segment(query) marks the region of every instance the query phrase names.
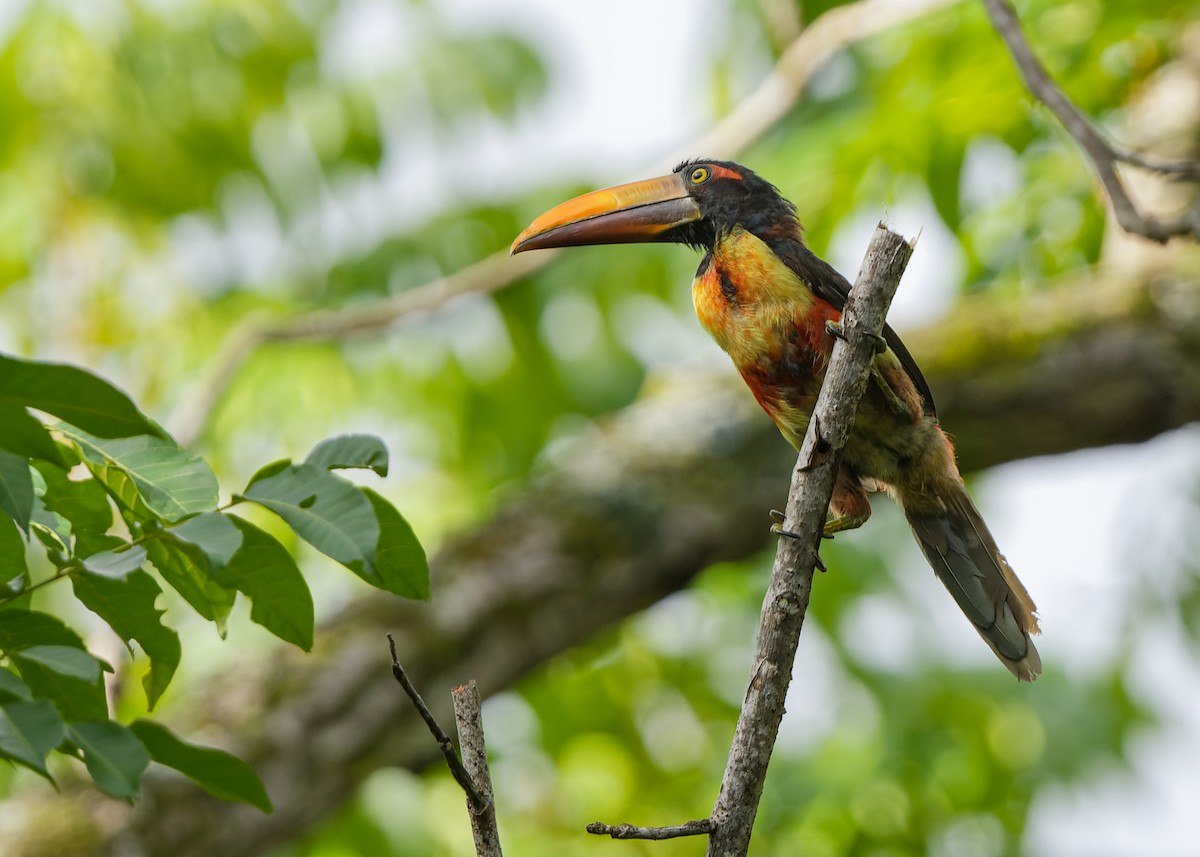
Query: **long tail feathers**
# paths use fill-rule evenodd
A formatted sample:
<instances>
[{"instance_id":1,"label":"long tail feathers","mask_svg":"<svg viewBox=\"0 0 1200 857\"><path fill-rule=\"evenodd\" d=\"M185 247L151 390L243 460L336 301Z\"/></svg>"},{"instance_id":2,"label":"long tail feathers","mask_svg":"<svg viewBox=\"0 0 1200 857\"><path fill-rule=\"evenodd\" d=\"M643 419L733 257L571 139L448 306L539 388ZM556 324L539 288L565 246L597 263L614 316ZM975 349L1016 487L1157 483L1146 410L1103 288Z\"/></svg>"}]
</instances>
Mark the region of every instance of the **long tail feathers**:
<instances>
[{"instance_id":1,"label":"long tail feathers","mask_svg":"<svg viewBox=\"0 0 1200 857\"><path fill-rule=\"evenodd\" d=\"M996 655L1020 681L1033 681L1042 671L1041 659L1029 635L1039 632L1034 603L998 548L975 506L963 488L945 500L945 511L935 515L906 513L920 547L938 577Z\"/></svg>"}]
</instances>

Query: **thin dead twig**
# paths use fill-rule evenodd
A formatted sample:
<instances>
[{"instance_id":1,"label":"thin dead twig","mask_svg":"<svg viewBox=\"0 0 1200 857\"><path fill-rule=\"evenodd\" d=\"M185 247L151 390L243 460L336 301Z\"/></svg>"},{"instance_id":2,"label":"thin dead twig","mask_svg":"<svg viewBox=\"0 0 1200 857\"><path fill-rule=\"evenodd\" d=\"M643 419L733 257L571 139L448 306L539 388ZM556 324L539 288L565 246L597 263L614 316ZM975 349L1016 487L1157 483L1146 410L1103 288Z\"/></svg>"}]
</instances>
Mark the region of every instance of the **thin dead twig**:
<instances>
[{"instance_id":1,"label":"thin dead twig","mask_svg":"<svg viewBox=\"0 0 1200 857\"><path fill-rule=\"evenodd\" d=\"M586 828L587 832L596 835L606 835L614 839L663 840L694 835L704 835L712 833L715 829L715 825L711 818L685 822L680 825L660 827L644 827L627 824L609 825L599 821L588 824Z\"/></svg>"},{"instance_id":2,"label":"thin dead twig","mask_svg":"<svg viewBox=\"0 0 1200 857\"><path fill-rule=\"evenodd\" d=\"M491 796L481 791L455 751L451 740L434 717L398 661L394 639L390 633L387 636L392 658L392 672L426 724L442 752L453 777L463 789L473 810L472 815L486 810L492 803Z\"/></svg>"}]
</instances>

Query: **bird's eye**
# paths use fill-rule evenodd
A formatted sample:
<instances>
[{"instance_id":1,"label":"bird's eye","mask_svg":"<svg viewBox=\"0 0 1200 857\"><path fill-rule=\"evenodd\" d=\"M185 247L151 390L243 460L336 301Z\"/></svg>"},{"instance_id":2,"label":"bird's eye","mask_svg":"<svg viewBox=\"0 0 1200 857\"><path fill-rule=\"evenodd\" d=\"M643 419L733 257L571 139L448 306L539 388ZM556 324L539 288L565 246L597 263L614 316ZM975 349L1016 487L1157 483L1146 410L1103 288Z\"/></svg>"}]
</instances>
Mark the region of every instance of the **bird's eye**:
<instances>
[{"instance_id":1,"label":"bird's eye","mask_svg":"<svg viewBox=\"0 0 1200 857\"><path fill-rule=\"evenodd\" d=\"M704 167L697 167L691 171L689 178L693 184L699 184L708 180L711 174L708 168Z\"/></svg>"}]
</instances>

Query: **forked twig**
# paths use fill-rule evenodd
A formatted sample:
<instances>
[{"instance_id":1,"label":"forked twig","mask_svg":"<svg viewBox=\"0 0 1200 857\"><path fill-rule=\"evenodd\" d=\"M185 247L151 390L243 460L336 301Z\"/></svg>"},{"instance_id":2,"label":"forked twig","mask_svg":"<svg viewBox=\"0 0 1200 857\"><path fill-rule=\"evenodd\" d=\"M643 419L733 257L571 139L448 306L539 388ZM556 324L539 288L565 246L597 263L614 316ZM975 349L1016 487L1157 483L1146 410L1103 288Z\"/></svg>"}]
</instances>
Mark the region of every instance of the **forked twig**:
<instances>
[{"instance_id":1,"label":"forked twig","mask_svg":"<svg viewBox=\"0 0 1200 857\"><path fill-rule=\"evenodd\" d=\"M392 658L392 673L410 699L429 729L442 752L453 777L464 790L474 810L481 811L491 804L491 797L480 790L456 753L451 740L434 717L398 661L395 642L390 632L387 636Z\"/></svg>"},{"instance_id":2,"label":"forked twig","mask_svg":"<svg viewBox=\"0 0 1200 857\"><path fill-rule=\"evenodd\" d=\"M1090 119L1073 103L1053 80L1031 49L1009 0L982 0L995 29L1007 47L1026 86L1055 116L1088 157L1109 199L1117 222L1123 230L1163 244L1175 236L1189 236L1200 239L1200 202L1173 218L1164 219L1144 214L1131 199L1117 170L1117 164L1123 162L1140 168L1186 180L1200 180L1200 163L1192 161L1165 161L1115 146L1103 136Z\"/></svg>"}]
</instances>

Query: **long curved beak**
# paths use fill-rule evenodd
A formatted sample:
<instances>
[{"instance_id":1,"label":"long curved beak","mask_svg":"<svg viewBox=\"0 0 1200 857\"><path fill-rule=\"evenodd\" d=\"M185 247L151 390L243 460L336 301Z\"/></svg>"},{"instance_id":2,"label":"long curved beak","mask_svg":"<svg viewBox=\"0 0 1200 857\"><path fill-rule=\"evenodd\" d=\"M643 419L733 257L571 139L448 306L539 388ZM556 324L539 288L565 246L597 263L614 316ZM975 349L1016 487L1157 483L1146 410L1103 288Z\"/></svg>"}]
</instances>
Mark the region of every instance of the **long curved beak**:
<instances>
[{"instance_id":1,"label":"long curved beak","mask_svg":"<svg viewBox=\"0 0 1200 857\"><path fill-rule=\"evenodd\" d=\"M510 249L513 254L527 250L582 245L647 242L656 240L668 229L700 219L700 207L688 193L682 177L676 173L663 177L633 182L585 194L558 205L535 219L516 239Z\"/></svg>"}]
</instances>

